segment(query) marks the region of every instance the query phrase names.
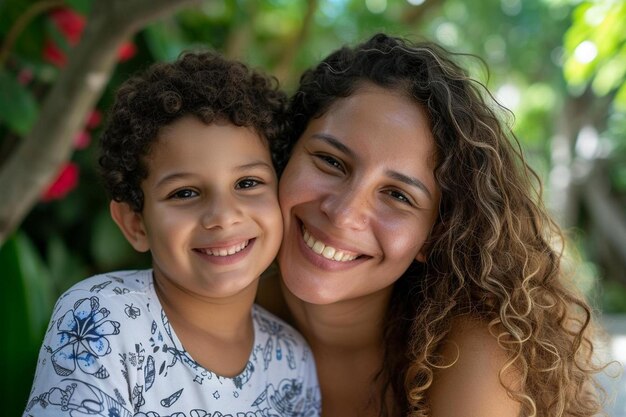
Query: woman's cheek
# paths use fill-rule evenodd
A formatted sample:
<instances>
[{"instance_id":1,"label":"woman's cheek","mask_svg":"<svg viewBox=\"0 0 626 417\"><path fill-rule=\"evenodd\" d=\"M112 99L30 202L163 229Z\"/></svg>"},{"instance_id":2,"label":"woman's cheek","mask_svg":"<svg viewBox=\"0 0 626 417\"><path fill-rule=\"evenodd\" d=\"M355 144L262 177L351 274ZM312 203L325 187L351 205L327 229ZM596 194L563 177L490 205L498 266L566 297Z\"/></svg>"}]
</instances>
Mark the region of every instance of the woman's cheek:
<instances>
[{"instance_id":1,"label":"woman's cheek","mask_svg":"<svg viewBox=\"0 0 626 417\"><path fill-rule=\"evenodd\" d=\"M415 219L399 218L387 218L377 222L376 227L379 238L383 243L387 257L409 264L415 259L422 247L428 232L422 229L427 225L422 225Z\"/></svg>"}]
</instances>

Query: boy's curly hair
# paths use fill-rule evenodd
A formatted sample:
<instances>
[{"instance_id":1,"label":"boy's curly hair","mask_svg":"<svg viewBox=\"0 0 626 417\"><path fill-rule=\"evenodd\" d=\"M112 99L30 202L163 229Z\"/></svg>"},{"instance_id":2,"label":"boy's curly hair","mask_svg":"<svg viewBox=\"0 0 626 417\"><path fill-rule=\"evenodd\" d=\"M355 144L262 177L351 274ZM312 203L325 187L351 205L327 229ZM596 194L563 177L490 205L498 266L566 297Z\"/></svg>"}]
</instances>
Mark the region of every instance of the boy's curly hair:
<instances>
[{"instance_id":1,"label":"boy's curly hair","mask_svg":"<svg viewBox=\"0 0 626 417\"><path fill-rule=\"evenodd\" d=\"M277 80L251 69L241 62L229 60L217 53L208 52L186 52L175 62L153 64L144 72L127 80L119 89L101 140L100 170L106 189L113 200L127 203L137 212L142 211L144 199L140 184L148 175L148 168L145 161L162 128L185 116L191 115L208 124L218 121L227 121L237 126L250 127L273 148L276 139L283 130L285 122L286 95L279 89Z\"/></svg>"}]
</instances>

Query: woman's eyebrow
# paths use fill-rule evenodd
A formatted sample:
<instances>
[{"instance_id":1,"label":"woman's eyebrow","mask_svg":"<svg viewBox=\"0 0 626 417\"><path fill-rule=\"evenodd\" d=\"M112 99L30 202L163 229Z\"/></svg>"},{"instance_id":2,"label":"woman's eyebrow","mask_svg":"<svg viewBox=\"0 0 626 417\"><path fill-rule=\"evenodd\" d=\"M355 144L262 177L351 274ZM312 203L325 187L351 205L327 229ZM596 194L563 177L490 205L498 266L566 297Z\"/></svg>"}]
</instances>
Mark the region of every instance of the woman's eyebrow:
<instances>
[{"instance_id":1,"label":"woman's eyebrow","mask_svg":"<svg viewBox=\"0 0 626 417\"><path fill-rule=\"evenodd\" d=\"M416 178L405 175L396 171L389 170L385 172L387 176L396 180L417 188L423 192L428 198L432 200L432 194L423 182Z\"/></svg>"},{"instance_id":2,"label":"woman's eyebrow","mask_svg":"<svg viewBox=\"0 0 626 417\"><path fill-rule=\"evenodd\" d=\"M315 139L321 140L327 143L343 153L351 157L356 157L355 153L348 147L333 136L328 134L322 133L316 133L311 136Z\"/></svg>"}]
</instances>

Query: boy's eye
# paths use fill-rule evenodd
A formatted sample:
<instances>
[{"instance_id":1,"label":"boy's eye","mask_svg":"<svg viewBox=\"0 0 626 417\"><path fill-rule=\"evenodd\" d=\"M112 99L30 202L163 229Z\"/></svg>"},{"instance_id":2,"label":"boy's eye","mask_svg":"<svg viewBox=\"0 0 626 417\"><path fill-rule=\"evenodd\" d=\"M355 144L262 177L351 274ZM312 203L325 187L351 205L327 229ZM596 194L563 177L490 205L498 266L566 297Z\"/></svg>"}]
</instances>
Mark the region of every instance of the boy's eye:
<instances>
[{"instance_id":1,"label":"boy's eye","mask_svg":"<svg viewBox=\"0 0 626 417\"><path fill-rule=\"evenodd\" d=\"M255 187L261 184L261 181L254 179L250 178L246 178L241 180L236 183L236 189L246 189Z\"/></svg>"},{"instance_id":2,"label":"boy's eye","mask_svg":"<svg viewBox=\"0 0 626 417\"><path fill-rule=\"evenodd\" d=\"M198 194L197 192L191 189L180 189L169 195L168 199L188 199L197 196Z\"/></svg>"}]
</instances>

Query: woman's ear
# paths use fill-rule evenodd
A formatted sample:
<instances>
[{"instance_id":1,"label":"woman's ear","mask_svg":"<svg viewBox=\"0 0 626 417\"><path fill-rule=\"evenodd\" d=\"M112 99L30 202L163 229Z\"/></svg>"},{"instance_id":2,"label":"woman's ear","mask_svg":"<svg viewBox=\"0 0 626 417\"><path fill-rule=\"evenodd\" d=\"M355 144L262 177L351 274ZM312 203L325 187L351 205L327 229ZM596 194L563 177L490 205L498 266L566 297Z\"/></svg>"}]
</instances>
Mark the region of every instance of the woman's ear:
<instances>
[{"instance_id":1,"label":"woman's ear","mask_svg":"<svg viewBox=\"0 0 626 417\"><path fill-rule=\"evenodd\" d=\"M111 216L120 229L127 240L137 252L147 252L150 248L149 241L141 213L134 211L128 204L123 202L111 201L110 206L110 212Z\"/></svg>"},{"instance_id":2,"label":"woman's ear","mask_svg":"<svg viewBox=\"0 0 626 417\"><path fill-rule=\"evenodd\" d=\"M426 261L426 254L424 250L424 247L422 247L415 258L416 261L421 263L425 263Z\"/></svg>"}]
</instances>

